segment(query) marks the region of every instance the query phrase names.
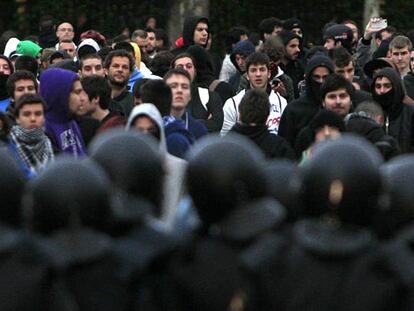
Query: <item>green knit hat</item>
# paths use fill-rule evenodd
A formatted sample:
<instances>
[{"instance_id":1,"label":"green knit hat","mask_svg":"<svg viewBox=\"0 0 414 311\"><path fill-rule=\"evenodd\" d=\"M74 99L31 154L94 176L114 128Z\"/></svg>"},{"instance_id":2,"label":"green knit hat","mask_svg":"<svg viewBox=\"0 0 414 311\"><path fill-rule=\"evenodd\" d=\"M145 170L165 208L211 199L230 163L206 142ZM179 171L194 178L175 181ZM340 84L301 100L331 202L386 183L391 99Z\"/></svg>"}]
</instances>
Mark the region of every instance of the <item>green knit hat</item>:
<instances>
[{"instance_id":1,"label":"green knit hat","mask_svg":"<svg viewBox=\"0 0 414 311\"><path fill-rule=\"evenodd\" d=\"M29 40L23 40L25 41L20 41L17 46L16 51L17 54L25 55L30 56L35 58L38 56L42 49L40 46L33 42Z\"/></svg>"}]
</instances>

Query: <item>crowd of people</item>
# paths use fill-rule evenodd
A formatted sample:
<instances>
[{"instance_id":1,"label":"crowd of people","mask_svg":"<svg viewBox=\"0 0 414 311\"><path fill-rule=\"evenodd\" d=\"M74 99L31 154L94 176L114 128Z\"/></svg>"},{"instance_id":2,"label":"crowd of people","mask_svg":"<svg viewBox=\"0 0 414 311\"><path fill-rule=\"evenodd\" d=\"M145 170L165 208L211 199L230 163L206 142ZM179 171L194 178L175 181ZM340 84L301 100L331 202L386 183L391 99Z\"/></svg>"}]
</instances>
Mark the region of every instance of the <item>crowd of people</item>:
<instances>
[{"instance_id":1,"label":"crowd of people","mask_svg":"<svg viewBox=\"0 0 414 311\"><path fill-rule=\"evenodd\" d=\"M0 37L0 193L3 199L0 211L0 296L0 310L161 310L413 310L414 196L410 183L414 181L414 82L414 30L403 34L380 18L371 18L362 34L354 20L326 24L321 34L322 45L306 44L306 26L296 17L283 21L274 17L264 18L253 31L238 25L229 30L224 59L210 49L213 43L208 17L192 16L185 18L181 37L172 42L152 17L144 28L109 39L96 28L77 33L70 22L55 24L49 15L40 20L40 33L21 39L10 30Z\"/></svg>"}]
</instances>

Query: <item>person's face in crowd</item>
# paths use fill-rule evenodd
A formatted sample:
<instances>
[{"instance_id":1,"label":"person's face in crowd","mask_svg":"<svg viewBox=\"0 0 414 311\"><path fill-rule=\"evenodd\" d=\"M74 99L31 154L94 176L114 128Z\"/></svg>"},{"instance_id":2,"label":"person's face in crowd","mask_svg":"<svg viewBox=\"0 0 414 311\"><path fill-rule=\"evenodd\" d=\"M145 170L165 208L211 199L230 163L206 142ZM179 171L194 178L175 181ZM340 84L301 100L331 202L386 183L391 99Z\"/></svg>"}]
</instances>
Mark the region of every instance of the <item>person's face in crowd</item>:
<instances>
[{"instance_id":1,"label":"person's face in crowd","mask_svg":"<svg viewBox=\"0 0 414 311\"><path fill-rule=\"evenodd\" d=\"M303 32L301 28L295 27L297 28L292 28L291 31L292 32L296 35L302 38L303 38Z\"/></svg>"},{"instance_id":2,"label":"person's face in crowd","mask_svg":"<svg viewBox=\"0 0 414 311\"><path fill-rule=\"evenodd\" d=\"M166 83L170 88L172 92L172 103L171 108L177 110L182 110L186 108L191 98L191 93L190 84L191 82L183 75L175 74L166 80Z\"/></svg>"},{"instance_id":3,"label":"person's face in crowd","mask_svg":"<svg viewBox=\"0 0 414 311\"><path fill-rule=\"evenodd\" d=\"M59 45L59 50L64 51L66 51L71 58L73 59L76 55L76 49L74 43L70 42L61 42Z\"/></svg>"},{"instance_id":4,"label":"person's face in crowd","mask_svg":"<svg viewBox=\"0 0 414 311\"><path fill-rule=\"evenodd\" d=\"M156 49L158 50L166 48L168 49L168 46L164 45L166 44L163 39L156 39L155 44Z\"/></svg>"},{"instance_id":5,"label":"person's face in crowd","mask_svg":"<svg viewBox=\"0 0 414 311\"><path fill-rule=\"evenodd\" d=\"M150 18L149 18L146 24L147 29L148 28L155 29L156 27L156 19L152 17Z\"/></svg>"},{"instance_id":6,"label":"person's face in crowd","mask_svg":"<svg viewBox=\"0 0 414 311\"><path fill-rule=\"evenodd\" d=\"M0 74L6 75L10 75L11 73L11 69L9 63L5 60L1 58L0 59Z\"/></svg>"},{"instance_id":7,"label":"person's face in crowd","mask_svg":"<svg viewBox=\"0 0 414 311\"><path fill-rule=\"evenodd\" d=\"M344 77L348 82L352 83L354 78L354 75L355 71L353 61L352 63L352 59L347 66L341 67L335 65L335 73L336 73Z\"/></svg>"},{"instance_id":8,"label":"person's face in crowd","mask_svg":"<svg viewBox=\"0 0 414 311\"><path fill-rule=\"evenodd\" d=\"M103 67L102 60L98 58L89 58L82 61L82 68L80 69L80 73L81 77L91 76L92 75L96 75L104 77L105 75L104 69Z\"/></svg>"},{"instance_id":9,"label":"person's face in crowd","mask_svg":"<svg viewBox=\"0 0 414 311\"><path fill-rule=\"evenodd\" d=\"M351 99L349 94L345 88L340 88L340 89L333 91L327 93L324 98L322 102L323 106L324 107L328 110L330 110L334 111L340 115L344 118L349 112L351 107Z\"/></svg>"},{"instance_id":10,"label":"person's face in crowd","mask_svg":"<svg viewBox=\"0 0 414 311\"><path fill-rule=\"evenodd\" d=\"M113 57L110 65L108 69L105 69L106 74L108 77L110 82L116 85L121 86L123 87L127 85L130 77L130 65L129 58L127 57L120 57L116 56L114 57Z\"/></svg>"},{"instance_id":11,"label":"person's face in crowd","mask_svg":"<svg viewBox=\"0 0 414 311\"><path fill-rule=\"evenodd\" d=\"M392 90L392 82L386 77L379 77L375 80L375 84L374 85L376 94L381 95L385 94Z\"/></svg>"},{"instance_id":12,"label":"person's face in crowd","mask_svg":"<svg viewBox=\"0 0 414 311\"><path fill-rule=\"evenodd\" d=\"M147 37L143 37L137 36L139 37L136 37L135 41L140 48L143 52L146 52L146 50L148 43Z\"/></svg>"},{"instance_id":13,"label":"person's face in crowd","mask_svg":"<svg viewBox=\"0 0 414 311\"><path fill-rule=\"evenodd\" d=\"M295 60L298 58L300 51L300 44L299 39L295 38L291 40L290 40L285 47L286 47L286 51L290 59Z\"/></svg>"},{"instance_id":14,"label":"person's face in crowd","mask_svg":"<svg viewBox=\"0 0 414 311\"><path fill-rule=\"evenodd\" d=\"M411 71L414 71L414 50L410 52L410 59Z\"/></svg>"},{"instance_id":15,"label":"person's face in crowd","mask_svg":"<svg viewBox=\"0 0 414 311\"><path fill-rule=\"evenodd\" d=\"M187 71L189 74L191 78L191 81L194 81L195 75L196 74L195 67L191 58L187 57L183 57L176 60L174 66L176 68L181 68Z\"/></svg>"},{"instance_id":16,"label":"person's face in crowd","mask_svg":"<svg viewBox=\"0 0 414 311\"><path fill-rule=\"evenodd\" d=\"M330 74L329 70L325 67L316 67L312 72L311 76L314 81L321 83L323 83L328 75Z\"/></svg>"},{"instance_id":17,"label":"person's face in crowd","mask_svg":"<svg viewBox=\"0 0 414 311\"><path fill-rule=\"evenodd\" d=\"M57 28L56 34L57 38L58 36L59 42L63 40L73 40L74 36L74 30L73 26L69 23L65 23L67 22L60 24Z\"/></svg>"},{"instance_id":18,"label":"person's face in crowd","mask_svg":"<svg viewBox=\"0 0 414 311\"><path fill-rule=\"evenodd\" d=\"M148 32L147 39L146 52L150 54L151 53L155 50L156 46L156 42L155 33L153 32Z\"/></svg>"},{"instance_id":19,"label":"person's face in crowd","mask_svg":"<svg viewBox=\"0 0 414 311\"><path fill-rule=\"evenodd\" d=\"M43 127L45 122L44 109L42 103L35 103L31 104L26 104L22 106L16 119L16 124L25 129L35 129Z\"/></svg>"},{"instance_id":20,"label":"person's face in crowd","mask_svg":"<svg viewBox=\"0 0 414 311\"><path fill-rule=\"evenodd\" d=\"M235 56L235 60L239 68L242 72L245 72L246 70L246 57L245 55L237 54Z\"/></svg>"},{"instance_id":21,"label":"person's face in crowd","mask_svg":"<svg viewBox=\"0 0 414 311\"><path fill-rule=\"evenodd\" d=\"M196 27L194 31L193 39L194 43L195 44L199 45L204 46L207 44L209 32L208 26L207 24L203 22L199 22Z\"/></svg>"},{"instance_id":22,"label":"person's face in crowd","mask_svg":"<svg viewBox=\"0 0 414 311\"><path fill-rule=\"evenodd\" d=\"M64 60L64 58L60 57L55 57L51 62L52 66L54 64L56 64Z\"/></svg>"},{"instance_id":23,"label":"person's face in crowd","mask_svg":"<svg viewBox=\"0 0 414 311\"><path fill-rule=\"evenodd\" d=\"M86 112L84 104L86 100L88 100L87 94L86 93L83 89L80 81L76 80L73 84L71 92L69 98L68 107L69 105L69 110L71 114L80 116L85 115Z\"/></svg>"},{"instance_id":24,"label":"person's face in crowd","mask_svg":"<svg viewBox=\"0 0 414 311\"><path fill-rule=\"evenodd\" d=\"M347 24L343 24L348 27L352 30L353 34L353 38L352 42L354 43L358 41L359 37L358 29L357 26L351 23L345 23Z\"/></svg>"},{"instance_id":25,"label":"person's face in crowd","mask_svg":"<svg viewBox=\"0 0 414 311\"><path fill-rule=\"evenodd\" d=\"M394 48L390 51L391 55L391 58L393 62L397 67L400 72L401 72L409 68L410 60L410 52L407 46L403 48Z\"/></svg>"},{"instance_id":26,"label":"person's face in crowd","mask_svg":"<svg viewBox=\"0 0 414 311\"><path fill-rule=\"evenodd\" d=\"M23 79L25 80L18 80L15 82L15 86L13 94L13 101L15 102L23 96L23 95L28 94L35 94L37 93L36 89L35 84L32 80L28 79Z\"/></svg>"},{"instance_id":27,"label":"person's face in crowd","mask_svg":"<svg viewBox=\"0 0 414 311\"><path fill-rule=\"evenodd\" d=\"M341 136L341 132L335 127L329 126L330 125L326 125L316 131L315 138L315 142L321 142L330 139L336 139L340 137Z\"/></svg>"},{"instance_id":28,"label":"person's face in crowd","mask_svg":"<svg viewBox=\"0 0 414 311\"><path fill-rule=\"evenodd\" d=\"M264 36L265 40L266 40L271 37L276 37L282 32L283 28L279 26L275 26L272 32L270 33L264 33Z\"/></svg>"},{"instance_id":29,"label":"person's face in crowd","mask_svg":"<svg viewBox=\"0 0 414 311\"><path fill-rule=\"evenodd\" d=\"M266 89L270 75L271 74L269 69L268 68L265 64L251 64L247 71L247 77L249 81L251 87L257 89Z\"/></svg>"},{"instance_id":30,"label":"person's face in crowd","mask_svg":"<svg viewBox=\"0 0 414 311\"><path fill-rule=\"evenodd\" d=\"M244 41L248 40L248 35L247 34L244 34L240 35L239 43L240 41Z\"/></svg>"},{"instance_id":31,"label":"person's face in crowd","mask_svg":"<svg viewBox=\"0 0 414 311\"><path fill-rule=\"evenodd\" d=\"M156 135L158 132L158 127L154 121L150 118L147 116L142 115L144 116L139 116L134 120L133 127L143 133L146 134Z\"/></svg>"},{"instance_id":32,"label":"person's face in crowd","mask_svg":"<svg viewBox=\"0 0 414 311\"><path fill-rule=\"evenodd\" d=\"M329 38L325 40L324 47L329 50L334 48L335 46L335 40L330 38Z\"/></svg>"},{"instance_id":33,"label":"person's face in crowd","mask_svg":"<svg viewBox=\"0 0 414 311\"><path fill-rule=\"evenodd\" d=\"M99 103L99 97L97 97L90 99L87 93L83 90L84 96L82 93L81 97L82 105L83 106L81 111L79 111L76 113L78 116L82 116L87 115L89 116L96 112L97 107L98 109Z\"/></svg>"},{"instance_id":34,"label":"person's face in crowd","mask_svg":"<svg viewBox=\"0 0 414 311\"><path fill-rule=\"evenodd\" d=\"M392 37L393 33L390 32L386 30L383 30L381 33L381 40L386 40Z\"/></svg>"}]
</instances>

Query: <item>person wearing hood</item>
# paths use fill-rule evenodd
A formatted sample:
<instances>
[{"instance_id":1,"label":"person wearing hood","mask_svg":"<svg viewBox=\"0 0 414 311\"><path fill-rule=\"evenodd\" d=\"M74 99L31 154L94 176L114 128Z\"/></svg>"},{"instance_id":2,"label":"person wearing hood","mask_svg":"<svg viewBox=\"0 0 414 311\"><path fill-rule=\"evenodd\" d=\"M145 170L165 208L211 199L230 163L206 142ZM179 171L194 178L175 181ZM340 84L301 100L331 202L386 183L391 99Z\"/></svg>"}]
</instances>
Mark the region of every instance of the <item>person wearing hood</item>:
<instances>
[{"instance_id":1,"label":"person wearing hood","mask_svg":"<svg viewBox=\"0 0 414 311\"><path fill-rule=\"evenodd\" d=\"M285 57L281 60L280 66L285 73L292 79L293 83L295 98L299 98L299 94L298 83L303 79L304 73L304 69L299 59L301 51L302 42L302 38L291 31L283 30L279 35L285 47L286 51Z\"/></svg>"},{"instance_id":2,"label":"person wearing hood","mask_svg":"<svg viewBox=\"0 0 414 311\"><path fill-rule=\"evenodd\" d=\"M185 19L183 28L182 41L182 45L172 50L173 55L176 56L187 51L188 48L192 46L197 46L201 47L205 49L212 66L212 72L214 79L218 79L220 71L222 64L222 60L219 56L212 53L210 49L212 41L210 30L210 26L208 18L201 16L190 16Z\"/></svg>"},{"instance_id":3,"label":"person wearing hood","mask_svg":"<svg viewBox=\"0 0 414 311\"><path fill-rule=\"evenodd\" d=\"M197 74L195 75L194 82L196 86L206 88L217 93L224 103L228 98L233 97L235 92L231 86L227 82L221 81L216 79L214 73L214 66L211 58L209 54L206 49L198 45L194 45L187 48L187 53L191 55L195 61L194 65L195 65Z\"/></svg>"},{"instance_id":4,"label":"person wearing hood","mask_svg":"<svg viewBox=\"0 0 414 311\"><path fill-rule=\"evenodd\" d=\"M413 127L413 107L407 103L412 100L406 95L399 73L391 68L383 68L374 75L372 90L373 98L382 108L384 112L384 125L385 133L395 138L398 142L402 153L413 151L413 140L414 136Z\"/></svg>"},{"instance_id":5,"label":"person wearing hood","mask_svg":"<svg viewBox=\"0 0 414 311\"><path fill-rule=\"evenodd\" d=\"M7 81L10 76L14 71L14 68L10 60L6 56L2 55L0 55L0 111L5 112L11 101L10 97L7 90Z\"/></svg>"},{"instance_id":6,"label":"person wearing hood","mask_svg":"<svg viewBox=\"0 0 414 311\"><path fill-rule=\"evenodd\" d=\"M3 55L9 58L10 58L15 54L16 54L17 45L18 45L20 41L18 38L12 37L7 42L4 49Z\"/></svg>"},{"instance_id":7,"label":"person wearing hood","mask_svg":"<svg viewBox=\"0 0 414 311\"><path fill-rule=\"evenodd\" d=\"M204 48L208 47L207 46L208 40L210 35L209 22L208 18L201 16L189 16L184 21L182 37L183 37L183 45L171 51L175 56L186 51L190 46L194 45L198 45Z\"/></svg>"},{"instance_id":8,"label":"person wearing hood","mask_svg":"<svg viewBox=\"0 0 414 311\"><path fill-rule=\"evenodd\" d=\"M231 53L236 44L242 41L248 40L249 31L245 27L241 26L232 27L227 35L225 40L226 44L226 54L223 60L222 66L220 71L219 80L227 82L230 82L230 78L235 74L237 74L237 70L233 63L230 59Z\"/></svg>"},{"instance_id":9,"label":"person wearing hood","mask_svg":"<svg viewBox=\"0 0 414 311\"><path fill-rule=\"evenodd\" d=\"M179 55L172 60L171 65L174 68L182 68L189 73L191 80L191 99L187 106L187 110L191 115L193 117L204 124L207 128L209 132L216 132L220 131L223 123L223 103L219 95L215 91L211 91L207 88L199 86L197 87L194 81L196 79L197 73L196 63L191 54L185 53Z\"/></svg>"},{"instance_id":10,"label":"person wearing hood","mask_svg":"<svg viewBox=\"0 0 414 311\"><path fill-rule=\"evenodd\" d=\"M45 71L40 78L40 93L47 103L46 113L45 115L46 119L45 126L47 135L51 141L53 146L57 151L71 154L75 157L81 157L86 155L86 150L82 135L78 125L71 114L70 110L82 109L81 94L83 90L77 74L68 70L57 68L52 68Z\"/></svg>"},{"instance_id":11,"label":"person wearing hood","mask_svg":"<svg viewBox=\"0 0 414 311\"><path fill-rule=\"evenodd\" d=\"M226 135L238 120L239 118L239 105L243 97L248 89L263 89L268 95L271 106L270 113L266 122L267 126L271 133L278 134L280 119L283 112L288 105L286 99L272 89L269 79L271 75L270 68L270 59L266 54L259 52L255 52L248 57L246 63L246 67L249 84L248 88L241 91L235 96L227 100L223 108L224 116L223 126L221 132L222 136Z\"/></svg>"},{"instance_id":12,"label":"person wearing hood","mask_svg":"<svg viewBox=\"0 0 414 311\"><path fill-rule=\"evenodd\" d=\"M180 118L171 117L173 92L172 92L170 87L166 84L164 80L150 80L139 86L136 84L134 90L134 99L137 103L137 105L144 103L153 103L159 111L163 119L164 129L166 140L167 149L170 154L180 158L184 158L187 151L195 141L194 135L188 130L189 124ZM182 99L188 95L181 94L184 95ZM184 70L180 70L181 74Z\"/></svg>"},{"instance_id":13,"label":"person wearing hood","mask_svg":"<svg viewBox=\"0 0 414 311\"><path fill-rule=\"evenodd\" d=\"M333 73L327 77L321 87L322 108L325 108L318 112L309 125L305 127L299 132L294 145L295 151L298 156L310 146L316 139L318 135L316 133L320 130L322 130L321 135L322 140L336 136L331 135L331 130L325 129L325 126L335 127L340 132L345 130L343 120L352 110L352 103L351 99L352 89L352 84L340 75ZM334 113L335 114L324 113L325 109ZM323 113L319 121L314 121ZM306 153L311 154L311 152L307 152ZM341 126L337 124L343 124ZM325 134L328 137L324 137Z\"/></svg>"},{"instance_id":14,"label":"person wearing hood","mask_svg":"<svg viewBox=\"0 0 414 311\"><path fill-rule=\"evenodd\" d=\"M97 42L94 40L90 38L89 38L82 41L77 48L77 53L78 59L82 59L86 56L91 54L95 54L99 52L100 48Z\"/></svg>"},{"instance_id":15,"label":"person wearing hood","mask_svg":"<svg viewBox=\"0 0 414 311\"><path fill-rule=\"evenodd\" d=\"M255 48L253 44L248 40L244 40L246 41L241 41L236 44L231 52L230 59L234 66L237 70L230 78L228 83L232 86L235 92L239 89L240 81L241 77L246 73L246 60L249 55L255 52Z\"/></svg>"},{"instance_id":16,"label":"person wearing hood","mask_svg":"<svg viewBox=\"0 0 414 311\"><path fill-rule=\"evenodd\" d=\"M186 165L185 161L169 153L168 154L163 120L159 111L153 104L148 103L144 103L134 107L128 119L125 129L130 130L135 129L143 133L151 135L157 140L161 154L164 156L163 165L165 172L163 187L163 198L161 210L161 218L167 225L167 227L171 229L173 225L177 208L185 192L184 179Z\"/></svg>"},{"instance_id":17,"label":"person wearing hood","mask_svg":"<svg viewBox=\"0 0 414 311\"><path fill-rule=\"evenodd\" d=\"M304 46L304 26L302 21L297 18L293 17L286 20L285 21L283 25L283 29L289 31L293 32L293 33L301 38L300 43L300 53L298 57L301 61L305 60L306 53L310 50Z\"/></svg>"},{"instance_id":18,"label":"person wearing hood","mask_svg":"<svg viewBox=\"0 0 414 311\"><path fill-rule=\"evenodd\" d=\"M253 141L263 152L267 158L283 158L291 160L295 160L296 158L292 148L286 140L280 136L270 133L268 128L266 125L266 121L270 112L270 107L269 98L265 92L257 89L248 90L242 99L239 106L239 120L233 127L230 132L242 135Z\"/></svg>"},{"instance_id":19,"label":"person wearing hood","mask_svg":"<svg viewBox=\"0 0 414 311\"><path fill-rule=\"evenodd\" d=\"M334 72L334 66L331 60L324 54L320 53L316 53L309 61L305 69L306 90L305 94L292 102L287 106L282 115L279 128L279 134L287 140L292 145L294 145L296 137L302 128L308 125L311 120L322 107L322 100L320 92L320 88L326 77Z\"/></svg>"}]
</instances>

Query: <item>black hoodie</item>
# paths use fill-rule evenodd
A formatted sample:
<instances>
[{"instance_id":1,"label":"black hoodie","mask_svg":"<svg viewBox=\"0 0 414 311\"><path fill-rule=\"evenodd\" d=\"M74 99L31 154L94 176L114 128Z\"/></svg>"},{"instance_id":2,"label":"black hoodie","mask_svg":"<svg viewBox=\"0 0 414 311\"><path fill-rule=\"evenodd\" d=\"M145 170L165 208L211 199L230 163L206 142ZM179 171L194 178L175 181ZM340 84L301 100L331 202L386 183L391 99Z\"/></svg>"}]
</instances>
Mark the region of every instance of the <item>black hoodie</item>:
<instances>
[{"instance_id":1,"label":"black hoodie","mask_svg":"<svg viewBox=\"0 0 414 311\"><path fill-rule=\"evenodd\" d=\"M395 138L398 142L402 153L412 151L414 145L413 141L414 137L413 128L413 107L404 103L406 95L399 74L393 69L388 67L382 69L374 75L372 89L373 99L379 103L384 111L384 116L385 122L384 127L386 134ZM375 82L378 77L386 77L392 82L392 96L388 101L382 100L384 99L375 92Z\"/></svg>"},{"instance_id":2,"label":"black hoodie","mask_svg":"<svg viewBox=\"0 0 414 311\"><path fill-rule=\"evenodd\" d=\"M282 136L292 145L294 145L295 139L300 130L309 124L309 123L319 110L322 109L321 99L319 93L320 86L315 85L315 82L312 78L312 72L318 67L326 67L332 74L334 71L334 66L331 60L323 54L315 54L308 63L305 70L306 90L305 95L295 100L288 105L287 106L282 115L278 133Z\"/></svg>"},{"instance_id":3,"label":"black hoodie","mask_svg":"<svg viewBox=\"0 0 414 311\"><path fill-rule=\"evenodd\" d=\"M207 18L208 17L198 16L190 16L186 18L184 22L182 35L183 37L183 45L173 50L172 51L172 52L175 56L185 52L189 46L194 45L194 41L193 40L194 36L194 32L198 23L201 22L206 23L209 27L209 22Z\"/></svg>"}]
</instances>

